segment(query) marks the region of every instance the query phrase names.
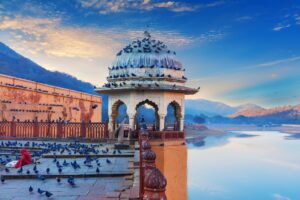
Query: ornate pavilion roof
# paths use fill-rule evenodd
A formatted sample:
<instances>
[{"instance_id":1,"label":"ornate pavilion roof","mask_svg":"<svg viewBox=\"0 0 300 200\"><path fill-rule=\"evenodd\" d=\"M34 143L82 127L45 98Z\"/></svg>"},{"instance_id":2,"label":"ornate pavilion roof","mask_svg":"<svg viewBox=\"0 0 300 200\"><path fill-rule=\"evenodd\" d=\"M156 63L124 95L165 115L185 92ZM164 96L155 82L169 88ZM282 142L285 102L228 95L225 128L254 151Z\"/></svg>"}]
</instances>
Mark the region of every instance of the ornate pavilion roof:
<instances>
[{"instance_id":1,"label":"ornate pavilion roof","mask_svg":"<svg viewBox=\"0 0 300 200\"><path fill-rule=\"evenodd\" d=\"M168 48L163 42L153 39L149 33L145 30L145 38L141 40L136 40L132 42L117 53L116 58L111 67L109 67L109 74L107 78L107 82L101 88L97 88L96 91L100 93L109 93L119 91L141 90L170 91L188 94L195 94L200 89L189 88L184 85L187 79L184 75L185 70L180 62L176 57L176 53Z\"/></svg>"}]
</instances>

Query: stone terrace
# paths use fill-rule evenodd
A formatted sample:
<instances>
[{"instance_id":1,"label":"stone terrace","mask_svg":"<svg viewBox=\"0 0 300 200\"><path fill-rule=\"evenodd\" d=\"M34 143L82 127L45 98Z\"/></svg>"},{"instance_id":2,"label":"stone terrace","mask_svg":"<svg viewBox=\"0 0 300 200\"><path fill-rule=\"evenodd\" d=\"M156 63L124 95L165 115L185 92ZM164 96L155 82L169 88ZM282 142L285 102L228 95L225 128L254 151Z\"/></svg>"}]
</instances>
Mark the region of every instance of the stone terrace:
<instances>
[{"instance_id":1,"label":"stone terrace","mask_svg":"<svg viewBox=\"0 0 300 200\"><path fill-rule=\"evenodd\" d=\"M129 199L129 194L134 183L134 170L133 166L134 160L134 148L126 150L115 150L113 145L108 144L90 143L61 142L25 141L4 141L0 143L0 160L2 163L2 169L0 166L0 175L4 182L0 183L0 200L43 199L47 199L44 193L40 195L37 191L38 188L51 192L53 194L49 199L57 200L61 199L65 200L102 199ZM6 172L4 165L7 161L18 159L19 155L19 150L21 146L26 146L25 148L29 150L36 163L24 166L21 173L19 169L9 168L9 172ZM68 178L74 178L75 186L69 185ZM70 164L76 162L81 167L74 169L74 164ZM29 192L30 185L33 189L33 192ZM47 174L47 168L50 170ZM57 179L61 180L59 183Z\"/></svg>"}]
</instances>

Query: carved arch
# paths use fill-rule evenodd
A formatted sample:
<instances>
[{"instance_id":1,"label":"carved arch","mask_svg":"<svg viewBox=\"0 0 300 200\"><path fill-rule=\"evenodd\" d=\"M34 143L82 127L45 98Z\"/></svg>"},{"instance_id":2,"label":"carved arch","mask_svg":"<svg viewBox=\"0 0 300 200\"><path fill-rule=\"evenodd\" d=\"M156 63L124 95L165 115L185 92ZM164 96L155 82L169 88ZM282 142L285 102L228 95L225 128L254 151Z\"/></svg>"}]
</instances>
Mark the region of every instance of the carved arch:
<instances>
[{"instance_id":1,"label":"carved arch","mask_svg":"<svg viewBox=\"0 0 300 200\"><path fill-rule=\"evenodd\" d=\"M159 117L158 110L159 112L159 107L155 102L148 99L144 99L146 100L141 101L137 104L135 108L136 112L135 117L134 116L135 121L134 124L138 125L138 123L136 119L137 113L138 108L143 105L145 104L149 104L150 105L155 109L155 113L156 123L154 127L155 130L158 130L159 128Z\"/></svg>"}]
</instances>

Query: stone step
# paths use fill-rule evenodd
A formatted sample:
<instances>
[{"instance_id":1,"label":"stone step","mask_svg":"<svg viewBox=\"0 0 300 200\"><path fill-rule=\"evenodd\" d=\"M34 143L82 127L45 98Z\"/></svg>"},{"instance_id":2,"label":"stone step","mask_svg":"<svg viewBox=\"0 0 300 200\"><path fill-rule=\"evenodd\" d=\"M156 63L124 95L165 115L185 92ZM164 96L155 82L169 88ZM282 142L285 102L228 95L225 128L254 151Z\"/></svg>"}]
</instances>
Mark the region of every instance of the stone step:
<instances>
[{"instance_id":1,"label":"stone step","mask_svg":"<svg viewBox=\"0 0 300 200\"><path fill-rule=\"evenodd\" d=\"M83 174L38 174L43 176L47 179L54 179L58 177L59 178L67 178L71 177L78 178L82 178L101 177L122 177L131 175L133 174L129 171L126 171L122 172L112 172L114 173L108 172L93 173ZM32 174L27 175L23 174L3 174L0 176L6 180L13 179L37 179L38 177L38 175Z\"/></svg>"},{"instance_id":2,"label":"stone step","mask_svg":"<svg viewBox=\"0 0 300 200\"><path fill-rule=\"evenodd\" d=\"M70 154L54 155L46 154L41 156L43 157L41 158L84 158L88 156L91 157L103 158L110 157L132 157L135 155L131 154L87 154L89 155L85 154L74 154L68 155Z\"/></svg>"}]
</instances>

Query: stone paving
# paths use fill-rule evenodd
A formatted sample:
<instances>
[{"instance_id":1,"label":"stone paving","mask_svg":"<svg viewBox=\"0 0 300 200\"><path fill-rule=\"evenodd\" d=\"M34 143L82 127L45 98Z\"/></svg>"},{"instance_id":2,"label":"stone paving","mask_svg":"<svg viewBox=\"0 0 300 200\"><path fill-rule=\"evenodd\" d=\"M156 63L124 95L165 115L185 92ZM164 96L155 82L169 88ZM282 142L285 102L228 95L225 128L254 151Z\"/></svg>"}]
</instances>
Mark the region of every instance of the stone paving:
<instances>
[{"instance_id":1,"label":"stone paving","mask_svg":"<svg viewBox=\"0 0 300 200\"><path fill-rule=\"evenodd\" d=\"M128 199L129 191L133 184L133 163L134 149L124 150L119 151L114 149L113 145L103 144L92 144L86 144L89 148L93 148L93 152L88 152L82 153L75 149L69 148L65 151L50 151L34 157L36 163L24 166L21 173L17 171L20 169L10 168L8 172L0 168L1 179L4 179L4 182L0 183L0 200L52 199L57 200L61 199L68 200L111 199ZM5 161L9 159L15 160L19 156L18 152L21 146L24 146L25 141L18 141L18 145L8 147L0 144L0 158ZM42 146L33 148L25 147L33 154L48 148L46 144L55 142L35 142L35 145L39 144ZM47 199L44 193L40 195L37 191L38 188L51 192L54 195ZM75 186L71 186L67 181L70 177L74 178ZM70 163L75 161L81 168L74 169ZM57 142L55 144L68 145L68 142ZM33 189L33 192L29 192L30 185ZM33 172L35 167L38 172ZM58 177L62 182L57 182ZM58 168L61 168L61 172L59 172Z\"/></svg>"}]
</instances>

